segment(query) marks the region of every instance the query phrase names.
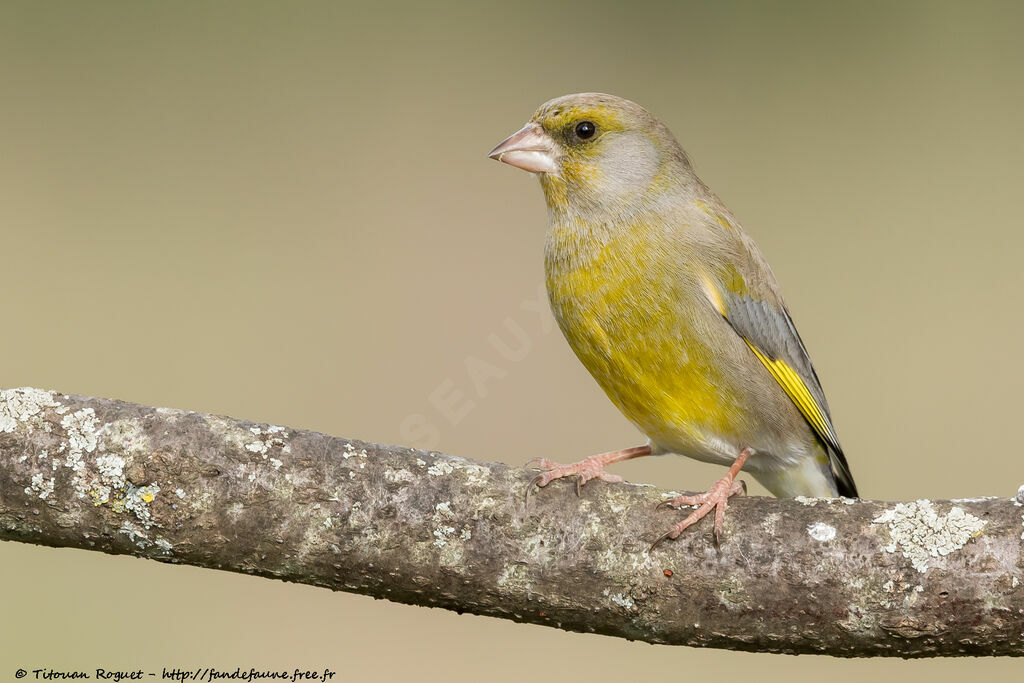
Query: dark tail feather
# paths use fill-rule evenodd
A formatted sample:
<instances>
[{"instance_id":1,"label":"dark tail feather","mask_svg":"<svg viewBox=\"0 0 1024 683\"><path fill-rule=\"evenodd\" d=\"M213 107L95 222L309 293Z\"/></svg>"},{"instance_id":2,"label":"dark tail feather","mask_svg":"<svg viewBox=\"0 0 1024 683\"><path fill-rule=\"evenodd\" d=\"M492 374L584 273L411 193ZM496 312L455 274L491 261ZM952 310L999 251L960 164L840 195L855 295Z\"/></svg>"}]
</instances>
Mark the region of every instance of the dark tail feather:
<instances>
[{"instance_id":1,"label":"dark tail feather","mask_svg":"<svg viewBox=\"0 0 1024 683\"><path fill-rule=\"evenodd\" d=\"M832 472L836 483L839 495L848 498L859 498L857 488L845 456L842 451L838 450L829 449L829 453Z\"/></svg>"}]
</instances>

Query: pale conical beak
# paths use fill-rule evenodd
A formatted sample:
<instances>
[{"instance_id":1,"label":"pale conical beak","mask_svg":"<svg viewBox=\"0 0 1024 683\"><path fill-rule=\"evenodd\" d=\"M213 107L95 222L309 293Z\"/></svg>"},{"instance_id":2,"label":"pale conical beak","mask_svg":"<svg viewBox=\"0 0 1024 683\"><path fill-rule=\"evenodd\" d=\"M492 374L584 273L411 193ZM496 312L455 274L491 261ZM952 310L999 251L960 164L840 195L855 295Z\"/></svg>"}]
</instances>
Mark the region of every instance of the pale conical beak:
<instances>
[{"instance_id":1,"label":"pale conical beak","mask_svg":"<svg viewBox=\"0 0 1024 683\"><path fill-rule=\"evenodd\" d=\"M544 132L542 127L536 123L530 123L500 143L488 154L489 158L494 159L533 173L557 173L557 149L553 140Z\"/></svg>"}]
</instances>

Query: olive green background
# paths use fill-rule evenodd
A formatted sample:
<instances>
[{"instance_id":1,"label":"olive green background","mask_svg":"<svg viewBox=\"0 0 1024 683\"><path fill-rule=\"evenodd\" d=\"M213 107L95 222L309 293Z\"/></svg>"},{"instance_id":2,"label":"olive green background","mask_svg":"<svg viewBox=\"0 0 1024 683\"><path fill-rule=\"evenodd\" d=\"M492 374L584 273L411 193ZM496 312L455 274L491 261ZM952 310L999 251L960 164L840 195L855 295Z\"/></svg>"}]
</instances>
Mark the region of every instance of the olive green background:
<instances>
[{"instance_id":1,"label":"olive green background","mask_svg":"<svg viewBox=\"0 0 1024 683\"><path fill-rule=\"evenodd\" d=\"M484 158L489 148L521 125L542 101L569 92L598 89L635 99L666 120L693 158L698 171L743 221L773 266L829 396L839 433L863 496L884 499L1012 495L1023 480L1018 430L1024 363L1021 359L1021 210L1024 16L1013 3L546 3L456 4L4 2L0 6L0 321L0 386L28 385L223 414L383 442L427 446L470 457L520 464L536 454L566 460L637 443L639 438L583 370L547 317L537 316L546 211L535 179ZM85 552L0 543L0 680L13 680L14 669L323 668L338 670L340 680L691 680L715 674L722 680L953 680L1020 673L1022 664L1008 660L848 661L661 647L386 602L238 575ZM722 470L667 456L618 466L627 478L674 488L707 487ZM499 353L491 336L513 343L527 343L520 356Z\"/></svg>"}]
</instances>

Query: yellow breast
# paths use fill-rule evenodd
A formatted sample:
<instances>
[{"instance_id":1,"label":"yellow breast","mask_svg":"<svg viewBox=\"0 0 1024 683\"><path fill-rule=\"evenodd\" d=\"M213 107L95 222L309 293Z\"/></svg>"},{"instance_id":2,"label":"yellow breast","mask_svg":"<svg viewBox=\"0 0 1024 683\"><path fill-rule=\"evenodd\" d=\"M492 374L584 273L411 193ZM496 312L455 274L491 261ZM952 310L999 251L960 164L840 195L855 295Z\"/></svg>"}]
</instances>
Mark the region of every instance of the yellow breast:
<instances>
[{"instance_id":1,"label":"yellow breast","mask_svg":"<svg viewBox=\"0 0 1024 683\"><path fill-rule=\"evenodd\" d=\"M707 325L714 321L706 315L707 302L695 299L684 273L679 272L679 258L655 247L656 235L645 229L627 230L601 240L581 239L578 228L553 228L549 234L546 256L547 287L555 317L574 352L617 407L643 432L659 443L699 442L708 434L726 434L729 421L741 410L721 389L713 351L705 342Z\"/></svg>"}]
</instances>

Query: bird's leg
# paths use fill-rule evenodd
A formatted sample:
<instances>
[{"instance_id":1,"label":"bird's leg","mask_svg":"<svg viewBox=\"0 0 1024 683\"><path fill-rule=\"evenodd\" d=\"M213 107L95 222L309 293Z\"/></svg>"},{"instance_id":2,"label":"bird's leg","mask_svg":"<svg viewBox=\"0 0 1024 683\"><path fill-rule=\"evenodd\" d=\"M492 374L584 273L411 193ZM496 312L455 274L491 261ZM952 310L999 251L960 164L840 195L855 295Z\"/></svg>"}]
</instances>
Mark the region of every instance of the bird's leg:
<instances>
[{"instance_id":1,"label":"bird's leg","mask_svg":"<svg viewBox=\"0 0 1024 683\"><path fill-rule=\"evenodd\" d=\"M713 485L707 492L691 496L681 495L659 504L674 507L686 505L699 506L691 514L655 541L649 550L653 551L656 546L666 539L675 539L687 528L706 516L711 510L715 508L714 534L715 546L719 545L724 520L729 498L734 495L747 493L745 483L734 479L752 452L751 448L743 448L725 476Z\"/></svg>"},{"instance_id":2,"label":"bird's leg","mask_svg":"<svg viewBox=\"0 0 1024 683\"><path fill-rule=\"evenodd\" d=\"M628 448L599 454L588 457L578 462L566 465L559 464L544 458L534 458L526 464L536 462L541 469L545 471L535 477L527 490L527 496L534 485L543 487L555 479L576 475L576 491L579 496L581 486L590 480L597 478L612 483L623 482L623 477L603 471L605 466L614 463L651 454L652 450L650 444Z\"/></svg>"}]
</instances>

